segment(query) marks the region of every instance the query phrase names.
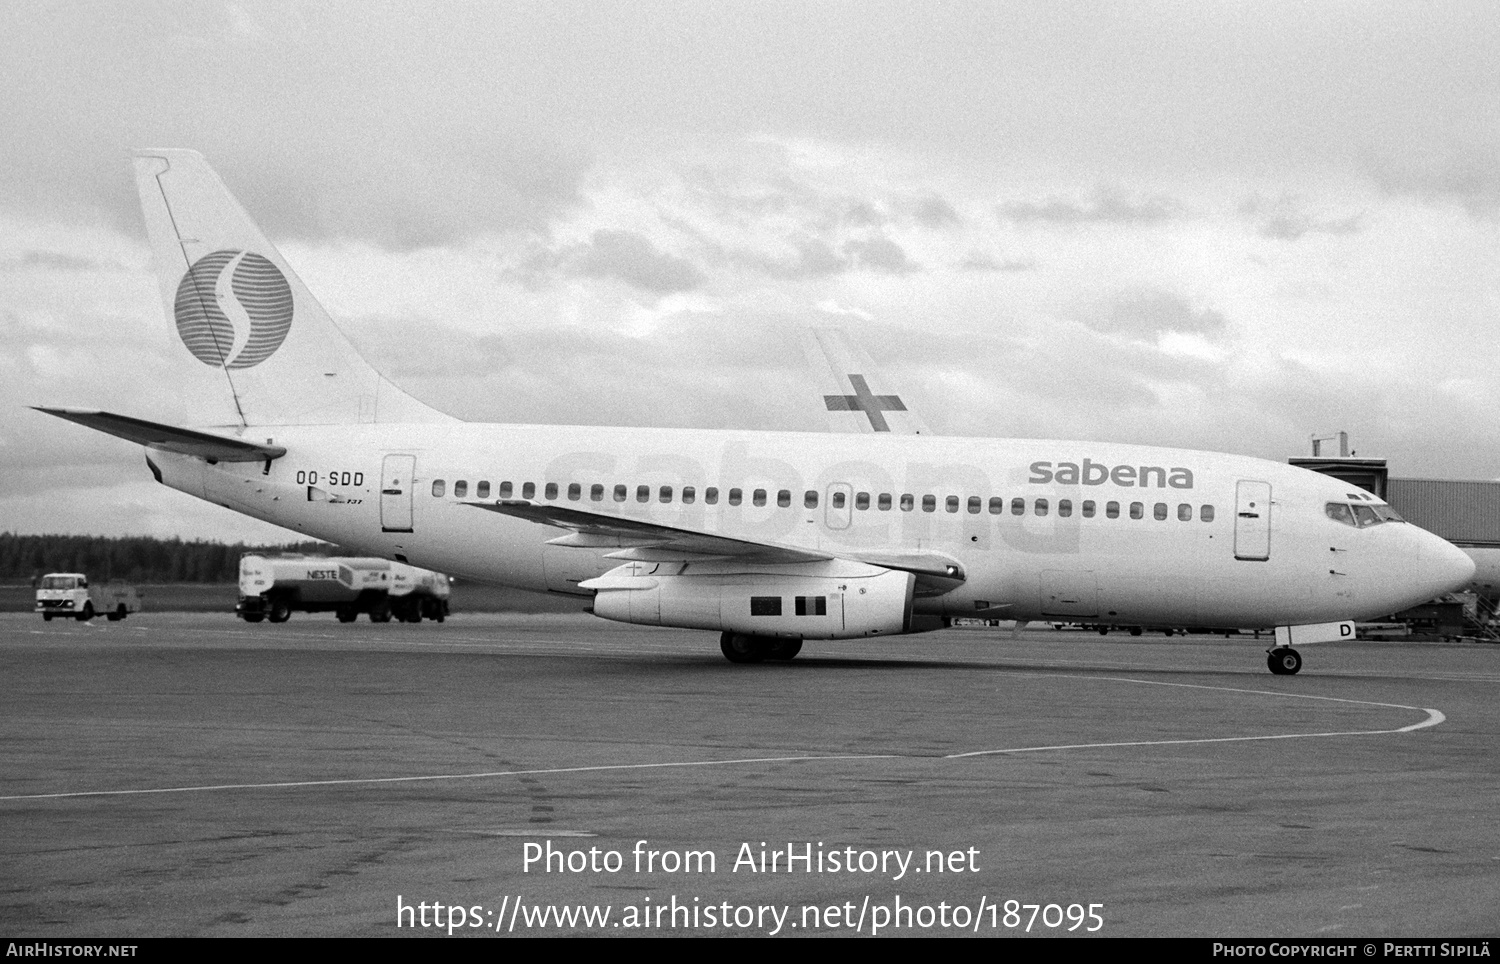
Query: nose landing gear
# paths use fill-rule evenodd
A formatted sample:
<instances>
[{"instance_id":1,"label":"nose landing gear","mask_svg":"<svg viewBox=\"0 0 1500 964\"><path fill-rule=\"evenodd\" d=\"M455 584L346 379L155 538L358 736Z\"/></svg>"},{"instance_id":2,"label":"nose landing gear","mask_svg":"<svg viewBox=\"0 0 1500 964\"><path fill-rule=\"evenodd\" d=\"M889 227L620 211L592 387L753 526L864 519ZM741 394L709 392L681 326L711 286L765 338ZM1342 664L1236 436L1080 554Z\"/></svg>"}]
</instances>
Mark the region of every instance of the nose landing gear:
<instances>
[{"instance_id":1,"label":"nose landing gear","mask_svg":"<svg viewBox=\"0 0 1500 964\"><path fill-rule=\"evenodd\" d=\"M1270 671L1276 675L1295 675L1300 669L1302 665L1302 659L1296 650L1289 647L1280 647L1267 650L1267 664Z\"/></svg>"}]
</instances>

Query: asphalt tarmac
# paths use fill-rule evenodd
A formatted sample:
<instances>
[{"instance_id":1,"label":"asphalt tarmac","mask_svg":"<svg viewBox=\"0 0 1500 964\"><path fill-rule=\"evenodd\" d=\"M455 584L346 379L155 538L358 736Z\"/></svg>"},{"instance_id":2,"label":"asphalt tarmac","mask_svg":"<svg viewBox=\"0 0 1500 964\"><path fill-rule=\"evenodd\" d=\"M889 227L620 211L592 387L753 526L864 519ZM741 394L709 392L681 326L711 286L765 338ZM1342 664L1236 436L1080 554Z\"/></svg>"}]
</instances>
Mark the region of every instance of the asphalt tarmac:
<instances>
[{"instance_id":1,"label":"asphalt tarmac","mask_svg":"<svg viewBox=\"0 0 1500 964\"><path fill-rule=\"evenodd\" d=\"M793 662L729 665L711 634L614 625L584 616L455 616L444 624L339 625L330 614L250 627L222 615L140 613L121 623L76 624L0 614L0 934L24 938L166 936L484 936L513 934L976 935L1280 937L1474 937L1500 932L1500 646L1479 643L1353 642L1307 647L1298 677L1267 673L1261 641L979 628L872 641L810 642Z\"/></svg>"}]
</instances>

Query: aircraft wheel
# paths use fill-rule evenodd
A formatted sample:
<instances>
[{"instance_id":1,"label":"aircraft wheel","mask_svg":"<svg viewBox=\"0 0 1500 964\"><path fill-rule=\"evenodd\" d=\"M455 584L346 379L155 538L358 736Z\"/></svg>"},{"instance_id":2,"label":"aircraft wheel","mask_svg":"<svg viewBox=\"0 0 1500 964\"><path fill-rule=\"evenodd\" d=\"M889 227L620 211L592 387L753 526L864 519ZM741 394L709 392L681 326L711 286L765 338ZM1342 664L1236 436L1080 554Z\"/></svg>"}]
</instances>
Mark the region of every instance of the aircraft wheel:
<instances>
[{"instance_id":1,"label":"aircraft wheel","mask_svg":"<svg viewBox=\"0 0 1500 964\"><path fill-rule=\"evenodd\" d=\"M1302 663L1301 657L1296 650L1288 647L1269 650L1267 658L1268 667L1274 675L1294 675L1300 670Z\"/></svg>"},{"instance_id":2,"label":"aircraft wheel","mask_svg":"<svg viewBox=\"0 0 1500 964\"><path fill-rule=\"evenodd\" d=\"M92 620L95 614L94 609L91 602L86 602L83 610L76 615L77 621L86 622Z\"/></svg>"},{"instance_id":3,"label":"aircraft wheel","mask_svg":"<svg viewBox=\"0 0 1500 964\"><path fill-rule=\"evenodd\" d=\"M285 600L278 600L272 604L268 616L270 622L275 623L283 623L289 620L291 613L290 605Z\"/></svg>"},{"instance_id":4,"label":"aircraft wheel","mask_svg":"<svg viewBox=\"0 0 1500 964\"><path fill-rule=\"evenodd\" d=\"M765 648L765 659L785 661L793 659L801 650L804 641L797 639L791 639L777 638L769 641Z\"/></svg>"},{"instance_id":5,"label":"aircraft wheel","mask_svg":"<svg viewBox=\"0 0 1500 964\"><path fill-rule=\"evenodd\" d=\"M726 631L721 634L721 652L731 663L756 663L762 661L766 655L765 650L760 640L755 637Z\"/></svg>"}]
</instances>

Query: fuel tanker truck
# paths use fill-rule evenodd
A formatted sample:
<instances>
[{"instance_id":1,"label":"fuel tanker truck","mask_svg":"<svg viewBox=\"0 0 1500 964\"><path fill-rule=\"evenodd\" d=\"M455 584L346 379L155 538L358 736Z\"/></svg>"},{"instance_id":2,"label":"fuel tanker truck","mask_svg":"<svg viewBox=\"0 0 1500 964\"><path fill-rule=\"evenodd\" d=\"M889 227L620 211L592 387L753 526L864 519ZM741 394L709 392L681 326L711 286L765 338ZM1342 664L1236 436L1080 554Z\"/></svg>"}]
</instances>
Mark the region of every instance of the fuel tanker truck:
<instances>
[{"instance_id":1,"label":"fuel tanker truck","mask_svg":"<svg viewBox=\"0 0 1500 964\"><path fill-rule=\"evenodd\" d=\"M287 621L293 612L334 612L340 622L352 622L363 612L374 622L389 622L394 616L406 622L419 622L424 616L441 622L448 614L449 580L445 575L374 557L332 557L246 554L240 559L237 616L250 623Z\"/></svg>"}]
</instances>

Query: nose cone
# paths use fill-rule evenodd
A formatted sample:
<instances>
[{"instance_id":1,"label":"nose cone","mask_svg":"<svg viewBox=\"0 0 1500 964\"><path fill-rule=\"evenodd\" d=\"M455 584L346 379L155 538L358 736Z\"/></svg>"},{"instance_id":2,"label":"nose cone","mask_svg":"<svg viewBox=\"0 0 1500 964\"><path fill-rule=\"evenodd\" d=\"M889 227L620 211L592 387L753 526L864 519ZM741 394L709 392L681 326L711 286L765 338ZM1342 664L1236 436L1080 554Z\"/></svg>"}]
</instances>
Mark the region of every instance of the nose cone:
<instances>
[{"instance_id":1,"label":"nose cone","mask_svg":"<svg viewBox=\"0 0 1500 964\"><path fill-rule=\"evenodd\" d=\"M1419 582L1426 590L1429 598L1461 590L1474 580L1476 569L1475 561L1461 549L1433 534L1420 530L1416 530L1422 538L1419 548L1414 582Z\"/></svg>"}]
</instances>

